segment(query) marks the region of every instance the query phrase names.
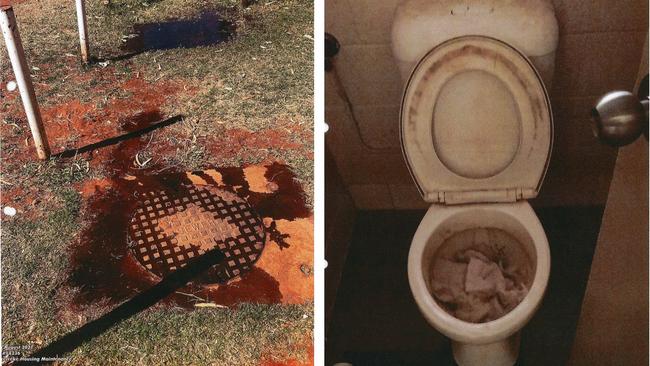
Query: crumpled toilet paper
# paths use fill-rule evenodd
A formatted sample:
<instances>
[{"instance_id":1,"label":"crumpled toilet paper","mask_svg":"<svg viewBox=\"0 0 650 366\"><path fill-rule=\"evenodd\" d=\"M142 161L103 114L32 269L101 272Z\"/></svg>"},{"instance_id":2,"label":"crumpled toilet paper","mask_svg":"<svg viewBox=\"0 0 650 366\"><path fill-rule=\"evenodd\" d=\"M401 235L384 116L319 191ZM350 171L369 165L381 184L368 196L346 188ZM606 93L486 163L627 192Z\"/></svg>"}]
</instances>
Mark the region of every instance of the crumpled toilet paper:
<instances>
[{"instance_id":1,"label":"crumpled toilet paper","mask_svg":"<svg viewBox=\"0 0 650 366\"><path fill-rule=\"evenodd\" d=\"M443 307L449 313L459 319L470 322L477 323L492 321L501 317L516 307L524 298L528 292L525 276L521 274L527 272L520 269L521 264L504 266L502 262L477 249L466 249L456 253L452 258L436 258L433 264L431 280L431 286L434 297Z\"/></svg>"}]
</instances>

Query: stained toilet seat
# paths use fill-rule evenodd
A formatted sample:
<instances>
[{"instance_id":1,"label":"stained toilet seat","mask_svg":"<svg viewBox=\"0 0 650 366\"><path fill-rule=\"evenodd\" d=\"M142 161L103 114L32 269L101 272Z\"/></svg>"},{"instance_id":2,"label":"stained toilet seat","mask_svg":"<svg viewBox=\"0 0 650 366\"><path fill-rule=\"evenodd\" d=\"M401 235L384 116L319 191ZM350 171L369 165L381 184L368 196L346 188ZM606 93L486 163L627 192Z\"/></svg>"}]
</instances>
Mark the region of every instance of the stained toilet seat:
<instances>
[{"instance_id":1,"label":"stained toilet seat","mask_svg":"<svg viewBox=\"0 0 650 366\"><path fill-rule=\"evenodd\" d=\"M433 203L508 202L536 197L547 169L552 144L553 124L549 100L541 78L525 56L507 44L492 38L477 36L466 36L450 40L434 48L420 61L411 75L404 93L400 117L400 132L401 144L408 167L425 201Z\"/></svg>"}]
</instances>

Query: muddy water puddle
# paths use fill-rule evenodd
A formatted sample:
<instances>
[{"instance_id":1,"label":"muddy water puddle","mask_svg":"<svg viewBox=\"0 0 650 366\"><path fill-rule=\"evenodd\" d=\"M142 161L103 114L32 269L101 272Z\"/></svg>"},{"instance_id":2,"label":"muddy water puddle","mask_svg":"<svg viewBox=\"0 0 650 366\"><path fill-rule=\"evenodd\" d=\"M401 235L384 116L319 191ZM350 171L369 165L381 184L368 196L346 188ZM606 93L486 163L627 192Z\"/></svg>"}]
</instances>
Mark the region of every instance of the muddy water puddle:
<instances>
[{"instance_id":1,"label":"muddy water puddle","mask_svg":"<svg viewBox=\"0 0 650 366\"><path fill-rule=\"evenodd\" d=\"M197 276L186 286L167 297L164 302L189 308L198 302L212 302L226 306L244 302L273 303L300 303L312 299L313 277L303 269L312 266L313 246L311 210L306 206L304 192L289 167L279 163L229 168L217 168L188 173L175 173L151 175L130 173L99 182L89 182L84 189L89 197L86 209L88 220L78 242L72 248L71 270L68 285L80 289L73 301L78 305L89 305L104 298L115 304L128 299L158 283L167 272L162 271L163 261L150 268L134 252L137 248L129 239L134 212L142 208L142 202L154 192L164 192L171 197L186 197L190 190L197 192L218 191L221 196L232 195L231 202L244 202L261 218L257 222L264 225L263 248L245 264L250 265L234 276L227 276L224 281L217 281L207 272ZM137 144L123 146L125 152L133 152ZM235 231L243 235L247 226L243 225ZM173 226L160 223L171 216L157 220L160 225ZM208 212L197 205L196 211ZM119 163L120 170L125 169L125 163ZM149 259L153 259L153 253L148 253ZM161 253L168 248L159 248ZM205 226L195 229L205 230Z\"/></svg>"},{"instance_id":2,"label":"muddy water puddle","mask_svg":"<svg viewBox=\"0 0 650 366\"><path fill-rule=\"evenodd\" d=\"M211 11L203 11L195 19L184 20L174 19L163 22L138 24L134 25L132 33L123 37L122 50L135 53L153 50L163 50L179 48L189 48L213 45L228 41L234 33L235 29L234 24L222 18L218 13Z\"/></svg>"}]
</instances>

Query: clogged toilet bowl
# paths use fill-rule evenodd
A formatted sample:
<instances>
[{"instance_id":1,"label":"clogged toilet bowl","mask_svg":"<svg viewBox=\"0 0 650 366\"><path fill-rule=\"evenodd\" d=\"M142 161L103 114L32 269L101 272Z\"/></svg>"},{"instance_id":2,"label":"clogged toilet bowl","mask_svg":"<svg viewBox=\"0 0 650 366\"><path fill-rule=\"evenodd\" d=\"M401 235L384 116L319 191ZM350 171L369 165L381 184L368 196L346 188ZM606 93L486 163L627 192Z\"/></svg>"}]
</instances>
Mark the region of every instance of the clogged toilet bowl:
<instances>
[{"instance_id":1,"label":"clogged toilet bowl","mask_svg":"<svg viewBox=\"0 0 650 366\"><path fill-rule=\"evenodd\" d=\"M518 331L529 321L541 302L546 288L550 271L550 254L547 240L542 227L530 206L525 202L499 204L477 204L453 206L432 205L423 219L412 241L408 262L408 274L410 286L417 304L427 321L435 328L452 340L454 357L460 365L513 365L518 355ZM458 313L459 308L455 308L443 299L436 298L437 282L434 275L437 262L453 257L456 253L467 254L470 250L480 249L495 244L496 251L501 253L503 260L511 263L500 263L503 269L517 271L515 262L523 265L521 277L526 286L526 290L517 303L493 319L488 311L481 316L482 309L476 309ZM480 316L474 319L460 319L467 313Z\"/></svg>"},{"instance_id":2,"label":"clogged toilet bowl","mask_svg":"<svg viewBox=\"0 0 650 366\"><path fill-rule=\"evenodd\" d=\"M496 320L511 311L525 298L532 283L534 271L534 263L519 241L503 230L491 227L468 228L456 233L443 242L434 255L429 276L430 291L435 300L449 314L463 321L474 323L481 323Z\"/></svg>"}]
</instances>

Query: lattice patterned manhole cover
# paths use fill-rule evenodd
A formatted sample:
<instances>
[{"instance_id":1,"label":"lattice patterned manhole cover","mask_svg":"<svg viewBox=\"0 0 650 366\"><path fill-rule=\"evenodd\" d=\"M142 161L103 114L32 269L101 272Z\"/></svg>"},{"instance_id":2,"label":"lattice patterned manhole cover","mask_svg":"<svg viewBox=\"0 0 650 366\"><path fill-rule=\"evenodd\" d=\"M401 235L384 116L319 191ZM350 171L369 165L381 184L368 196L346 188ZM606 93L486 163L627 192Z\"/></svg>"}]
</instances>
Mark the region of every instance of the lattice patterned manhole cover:
<instances>
[{"instance_id":1,"label":"lattice patterned manhole cover","mask_svg":"<svg viewBox=\"0 0 650 366\"><path fill-rule=\"evenodd\" d=\"M143 193L130 222L128 233L131 252L144 267L157 276L162 277L185 265L192 258L203 254L208 250L218 247L226 257L226 262L216 266L200 278L198 282L211 283L223 283L249 270L264 248L264 226L259 216L244 200L233 193L210 186L186 186L176 191L168 190L157 190Z\"/></svg>"}]
</instances>

